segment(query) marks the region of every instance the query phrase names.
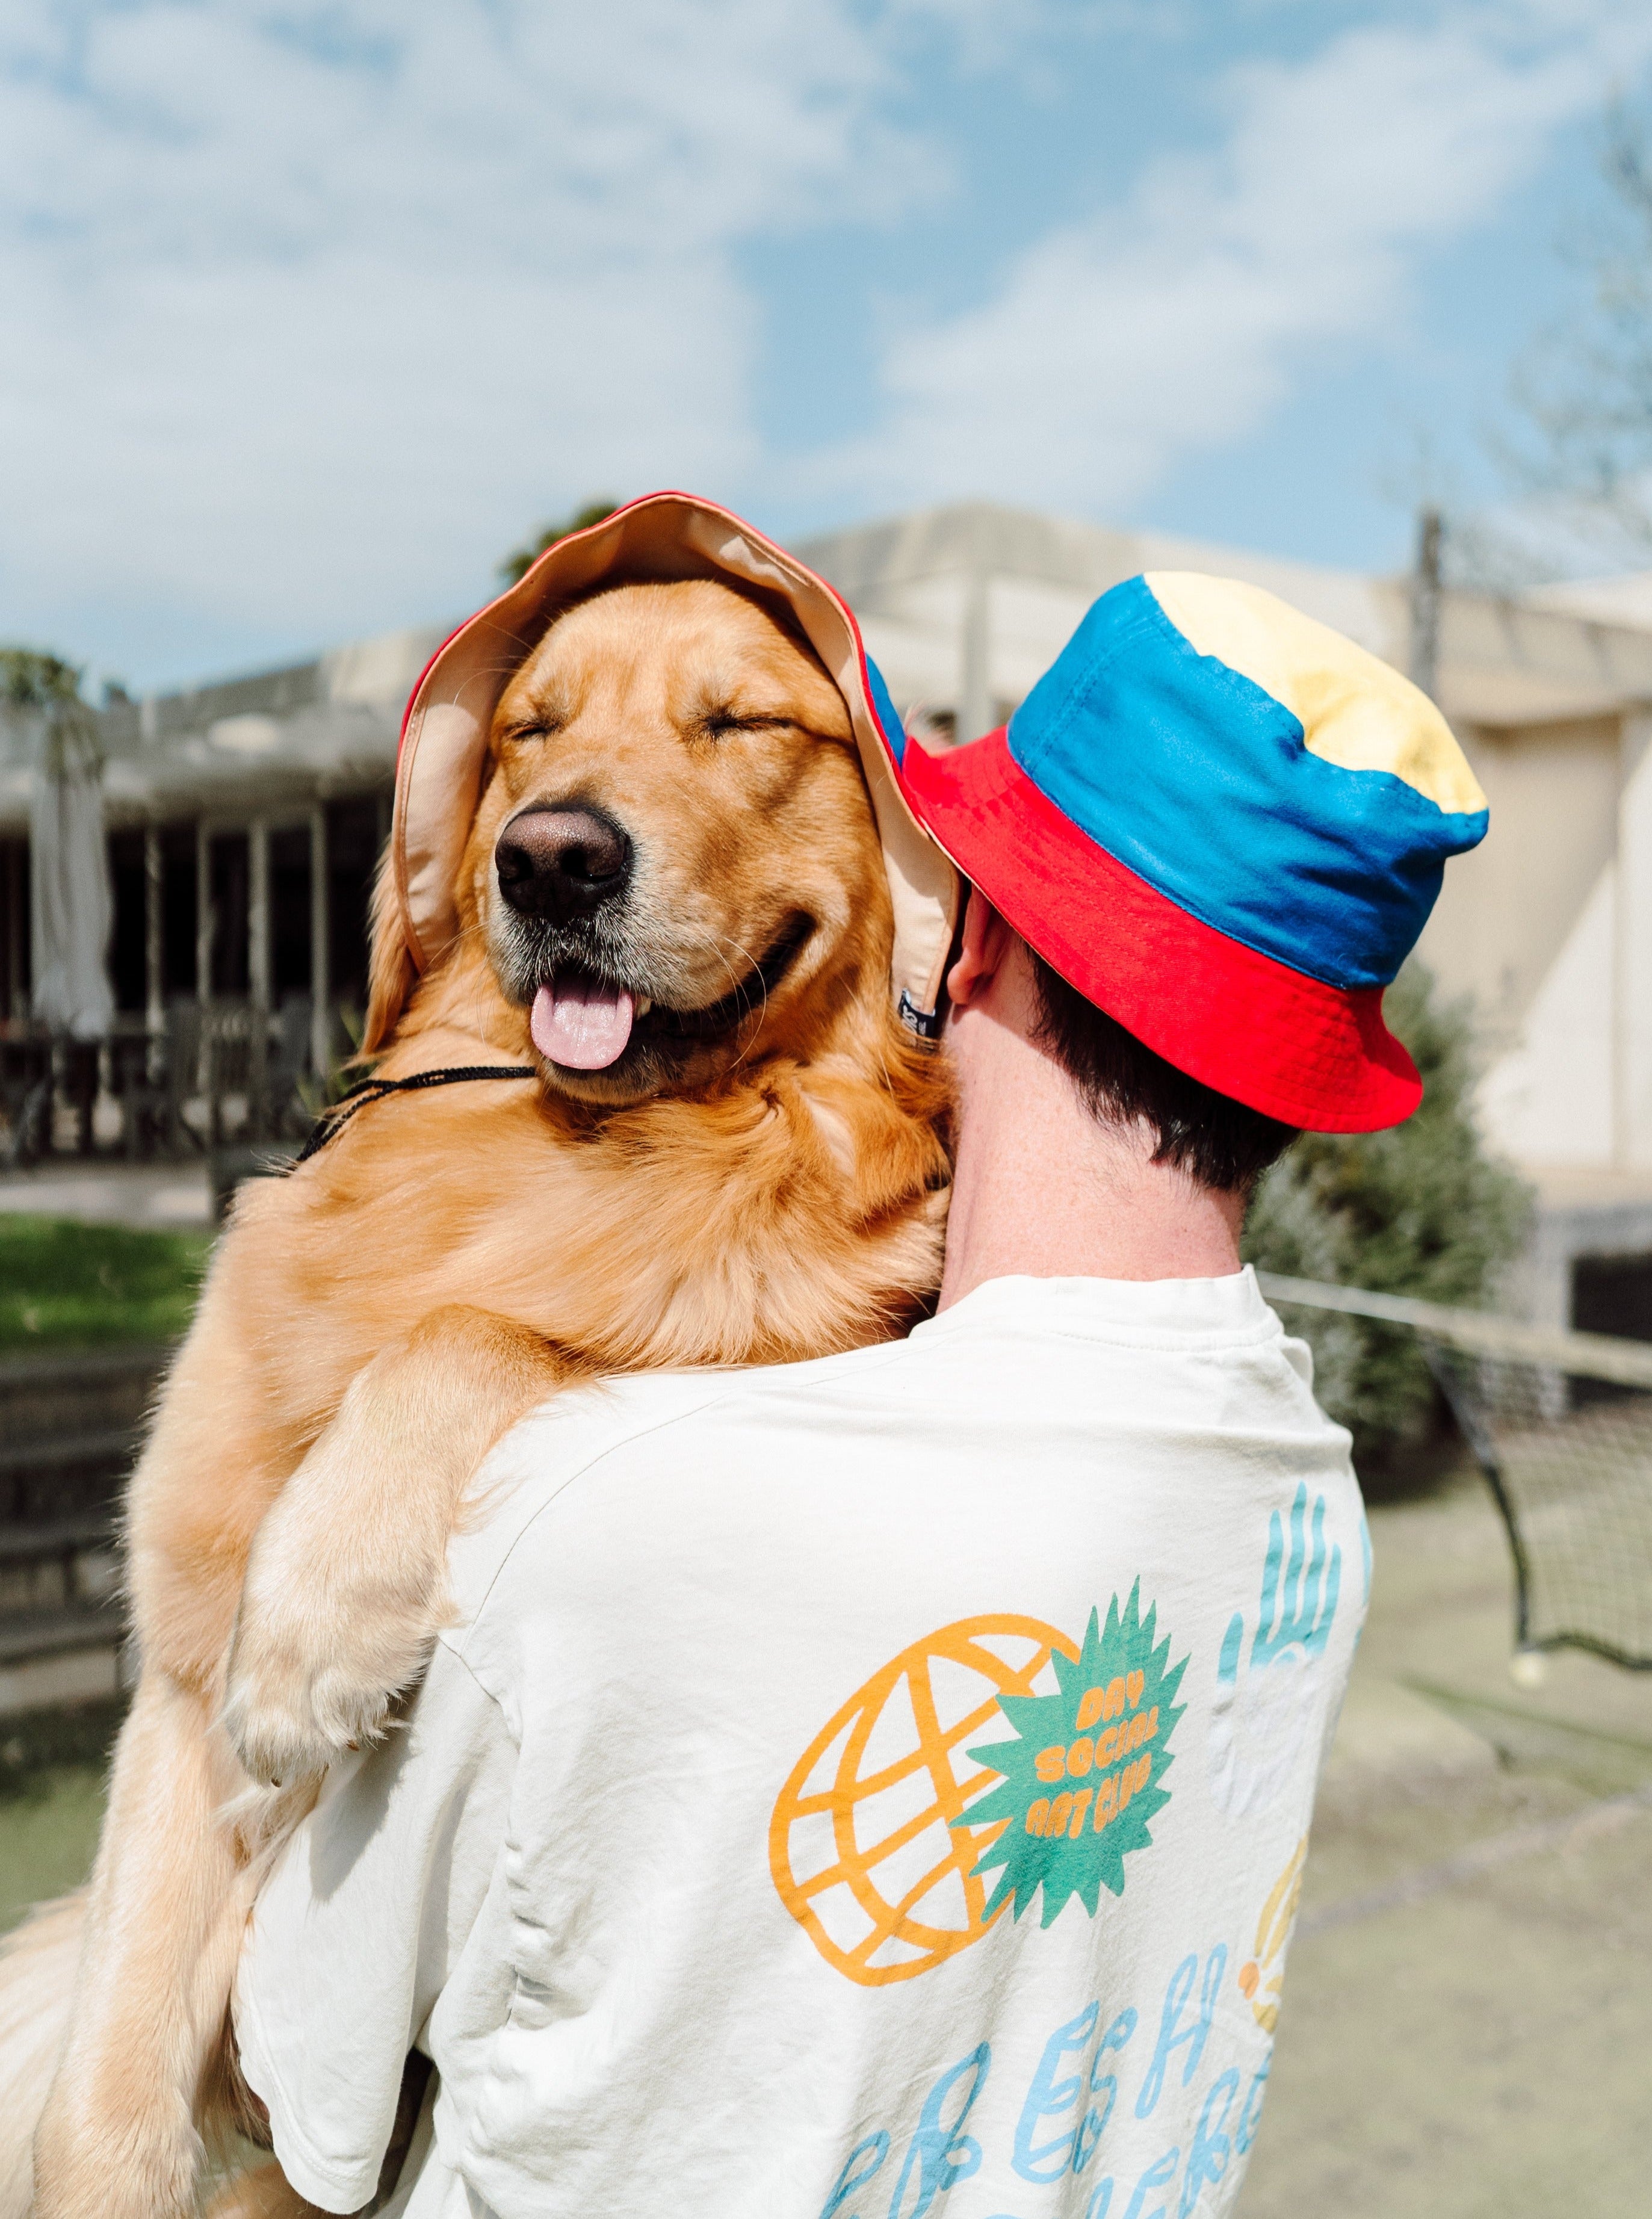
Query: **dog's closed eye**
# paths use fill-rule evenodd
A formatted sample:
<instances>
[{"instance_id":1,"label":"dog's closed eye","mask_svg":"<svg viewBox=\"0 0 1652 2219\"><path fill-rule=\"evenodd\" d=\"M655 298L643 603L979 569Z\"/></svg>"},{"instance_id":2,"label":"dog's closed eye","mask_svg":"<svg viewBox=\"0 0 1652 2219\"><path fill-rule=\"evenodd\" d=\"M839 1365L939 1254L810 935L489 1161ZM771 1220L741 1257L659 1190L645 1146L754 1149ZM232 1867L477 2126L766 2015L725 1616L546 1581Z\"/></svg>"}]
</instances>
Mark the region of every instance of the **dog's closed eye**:
<instances>
[{"instance_id":1,"label":"dog's closed eye","mask_svg":"<svg viewBox=\"0 0 1652 2219\"><path fill-rule=\"evenodd\" d=\"M717 740L738 732L782 730L792 728L798 721L793 718L779 713L767 714L739 712L731 706L724 705L706 710L698 720L699 729L705 737Z\"/></svg>"}]
</instances>

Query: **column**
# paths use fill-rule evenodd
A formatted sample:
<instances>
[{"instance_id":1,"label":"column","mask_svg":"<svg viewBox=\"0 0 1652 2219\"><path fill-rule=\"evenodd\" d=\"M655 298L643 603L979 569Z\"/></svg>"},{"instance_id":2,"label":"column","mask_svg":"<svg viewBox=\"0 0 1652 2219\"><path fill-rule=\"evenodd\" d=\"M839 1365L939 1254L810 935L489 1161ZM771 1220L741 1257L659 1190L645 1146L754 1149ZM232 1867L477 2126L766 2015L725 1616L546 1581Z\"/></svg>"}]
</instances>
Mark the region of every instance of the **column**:
<instances>
[{"instance_id":1,"label":"column","mask_svg":"<svg viewBox=\"0 0 1652 2219\"><path fill-rule=\"evenodd\" d=\"M1442 587L1443 520L1438 509L1425 508L1419 513L1415 563L1411 581L1410 610L1409 675L1414 684L1433 699L1438 690Z\"/></svg>"},{"instance_id":2,"label":"column","mask_svg":"<svg viewBox=\"0 0 1652 2219\"><path fill-rule=\"evenodd\" d=\"M1643 710L1625 714L1621 729L1616 889L1615 972L1612 999L1614 1161L1625 1169L1652 1172L1652 712Z\"/></svg>"},{"instance_id":3,"label":"column","mask_svg":"<svg viewBox=\"0 0 1652 2219\"><path fill-rule=\"evenodd\" d=\"M164 1022L165 985L163 961L164 887L161 838L158 827L152 824L146 828L144 838L146 953L146 1022L153 1057Z\"/></svg>"},{"instance_id":4,"label":"column","mask_svg":"<svg viewBox=\"0 0 1652 2219\"><path fill-rule=\"evenodd\" d=\"M325 1082L330 1067L332 1051L332 1021L330 969L330 890L326 810L319 802L312 809L310 817L310 872L311 918L310 923L311 1066L316 1077Z\"/></svg>"},{"instance_id":5,"label":"column","mask_svg":"<svg viewBox=\"0 0 1652 2219\"><path fill-rule=\"evenodd\" d=\"M270 1120L268 1095L269 1021L270 1001L270 948L269 892L269 826L265 818L255 818L248 826L249 1078L249 1122L253 1139L266 1138Z\"/></svg>"},{"instance_id":6,"label":"column","mask_svg":"<svg viewBox=\"0 0 1652 2219\"><path fill-rule=\"evenodd\" d=\"M8 972L5 1007L0 1012L0 1018L9 1019L25 1016L28 1007L28 985L22 959L23 915L22 857L27 851L26 843L9 839L5 843L8 946Z\"/></svg>"},{"instance_id":7,"label":"column","mask_svg":"<svg viewBox=\"0 0 1652 2219\"><path fill-rule=\"evenodd\" d=\"M220 1069L215 1044L208 1036L209 1007L212 998L212 969L214 921L211 886L210 836L205 819L198 819L196 828L196 1000L199 1022L195 1072L189 1075L189 1091L198 1085L204 1087L207 1106L205 1136L208 1145L216 1147L221 1137Z\"/></svg>"},{"instance_id":8,"label":"column","mask_svg":"<svg viewBox=\"0 0 1652 2219\"><path fill-rule=\"evenodd\" d=\"M210 843L205 820L198 820L196 830L196 932L197 980L196 998L203 1008L211 999L211 974L213 941L210 870Z\"/></svg>"},{"instance_id":9,"label":"column","mask_svg":"<svg viewBox=\"0 0 1652 2219\"><path fill-rule=\"evenodd\" d=\"M954 737L959 744L974 741L992 727L994 721L991 667L990 578L984 569L972 567L967 578L960 648L960 679Z\"/></svg>"}]
</instances>

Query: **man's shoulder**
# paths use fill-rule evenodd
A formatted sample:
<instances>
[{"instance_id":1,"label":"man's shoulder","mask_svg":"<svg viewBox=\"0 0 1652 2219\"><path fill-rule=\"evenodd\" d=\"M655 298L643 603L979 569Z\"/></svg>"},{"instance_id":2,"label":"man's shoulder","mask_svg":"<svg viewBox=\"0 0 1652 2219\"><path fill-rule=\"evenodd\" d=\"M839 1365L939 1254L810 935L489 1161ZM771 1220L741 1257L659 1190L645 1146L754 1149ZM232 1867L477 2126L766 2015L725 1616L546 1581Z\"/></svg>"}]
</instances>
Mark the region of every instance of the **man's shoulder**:
<instances>
[{"instance_id":1,"label":"man's shoulder","mask_svg":"<svg viewBox=\"0 0 1652 2219\"><path fill-rule=\"evenodd\" d=\"M1215 1372L1211 1416L1232 1414L1234 1364L1249 1378L1241 1396L1259 1429L1293 1437L1330 1433L1249 1272L1230 1280L1140 1283L1008 1278L989 1282L907 1338L795 1364L617 1377L559 1395L512 1430L479 1474L472 1516L450 1560L460 1621L471 1620L509 1561L554 1546L547 1536L589 1519L599 1501L609 1522L645 1514L656 1522L698 1518L721 1495L812 1476L837 1495L862 1477L918 1497L935 1482L955 1490L974 1464L1089 1463L1109 1436L1142 1441L1169 1424L1184 1436L1199 1378ZM759 1502L742 1500L742 1515L767 1515Z\"/></svg>"},{"instance_id":2,"label":"man's shoulder","mask_svg":"<svg viewBox=\"0 0 1652 2219\"><path fill-rule=\"evenodd\" d=\"M556 1395L519 1422L488 1458L476 1484L483 1499L529 1487L538 1499L577 1478L596 1463L655 1434L684 1427L755 1401L772 1404L791 1396L854 1395L861 1383L879 1371L909 1358L914 1345L909 1340L893 1340L798 1364L612 1375Z\"/></svg>"},{"instance_id":3,"label":"man's shoulder","mask_svg":"<svg viewBox=\"0 0 1652 2219\"><path fill-rule=\"evenodd\" d=\"M1130 1371L1144 1349L1171 1358L1220 1358L1281 1343L1281 1330L1247 1271L1231 1280L1132 1283L1015 1277L991 1280L905 1337L794 1364L612 1376L557 1395L518 1424L491 1455L476 1484L483 1516L507 1498L542 1505L598 1462L660 1432L755 1415L761 1424L810 1428L864 1404L900 1404L911 1373L947 1375L949 1390L966 1401L991 1393L1020 1369L1044 1360L1062 1368L1083 1394L1071 1359L1073 1343L1083 1343L1099 1368L1113 1358ZM945 1424L949 1406L931 1404L922 1415L928 1427Z\"/></svg>"},{"instance_id":4,"label":"man's shoulder","mask_svg":"<svg viewBox=\"0 0 1652 2219\"><path fill-rule=\"evenodd\" d=\"M701 1424L735 1420L743 1405L767 1403L768 1422L785 1422L773 1406L800 1395L819 1419L822 1402L840 1395L854 1400L858 1383L871 1372L902 1360L910 1344L897 1340L793 1365L618 1375L594 1381L557 1395L518 1423L488 1457L471 1488L468 1514L450 1552L450 1582L459 1625L473 1619L494 1581L523 1540L582 1479L630 1452L665 1458L679 1452L681 1438Z\"/></svg>"}]
</instances>

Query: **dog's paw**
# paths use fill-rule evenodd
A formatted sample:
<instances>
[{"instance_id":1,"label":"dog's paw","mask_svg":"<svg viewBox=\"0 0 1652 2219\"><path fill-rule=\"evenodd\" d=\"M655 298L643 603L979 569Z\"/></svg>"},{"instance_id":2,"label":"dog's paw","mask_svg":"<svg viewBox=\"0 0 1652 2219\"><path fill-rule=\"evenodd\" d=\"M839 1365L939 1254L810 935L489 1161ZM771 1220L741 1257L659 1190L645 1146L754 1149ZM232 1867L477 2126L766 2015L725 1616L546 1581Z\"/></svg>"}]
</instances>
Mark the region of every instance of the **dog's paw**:
<instances>
[{"instance_id":1,"label":"dog's paw","mask_svg":"<svg viewBox=\"0 0 1652 2219\"><path fill-rule=\"evenodd\" d=\"M348 1594L337 1582L317 1582L313 1573L283 1594L270 1593L265 1582L248 1579L232 1651L222 1720L231 1742L248 1776L264 1786L284 1787L321 1774L342 1754L382 1738L394 1698L417 1676L425 1661L442 1613L432 1605L404 1591L390 1594L376 1583L367 1592Z\"/></svg>"},{"instance_id":2,"label":"dog's paw","mask_svg":"<svg viewBox=\"0 0 1652 2219\"><path fill-rule=\"evenodd\" d=\"M224 1725L243 1768L252 1780L270 1788L289 1786L322 1774L342 1753L378 1737L388 1713L388 1698L383 1690L351 1685L345 1675L334 1673L311 1675L292 1659L265 1656L233 1669L224 1709Z\"/></svg>"}]
</instances>

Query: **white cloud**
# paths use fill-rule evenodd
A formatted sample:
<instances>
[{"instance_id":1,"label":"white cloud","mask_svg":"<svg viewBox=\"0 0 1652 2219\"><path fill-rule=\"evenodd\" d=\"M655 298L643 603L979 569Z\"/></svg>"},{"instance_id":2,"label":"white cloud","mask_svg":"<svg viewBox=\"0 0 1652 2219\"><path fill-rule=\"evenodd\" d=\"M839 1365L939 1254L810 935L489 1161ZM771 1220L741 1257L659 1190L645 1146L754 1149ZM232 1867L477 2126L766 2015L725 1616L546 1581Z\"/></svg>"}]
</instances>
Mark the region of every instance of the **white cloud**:
<instances>
[{"instance_id":1,"label":"white cloud","mask_svg":"<svg viewBox=\"0 0 1652 2219\"><path fill-rule=\"evenodd\" d=\"M755 311L732 259L740 243L818 214L893 213L935 185L935 158L879 121L889 64L848 0L784 10L766 1L353 0L314 10L278 0L13 0L0 29L0 287L12 336L0 374L0 587L7 631L35 629L78 607L171 611L187 631L314 632L423 614L469 594L536 513L595 491L674 479L728 486L749 479Z\"/></svg>"},{"instance_id":2,"label":"white cloud","mask_svg":"<svg viewBox=\"0 0 1652 2219\"><path fill-rule=\"evenodd\" d=\"M755 430L763 307L742 259L746 246L847 222L897 225L945 199L939 79L1104 65L1109 40L1162 30L1168 68L1206 70L1193 0L10 0L0 15L0 635L46 639L146 680L462 607L535 517L591 494L674 481L819 513L979 491L1100 513L1137 500L1176 463L1243 436L1293 388L1307 351L1403 318L1417 258L1477 221L1542 158L1555 130L1652 53L1645 0L1457 0L1419 28L1328 32L1306 62L1243 67L1214 78L1209 151L1149 164L1119 203L1031 243L966 313L908 319L885 345L881 412L867 435L823 457L779 451Z\"/></svg>"},{"instance_id":3,"label":"white cloud","mask_svg":"<svg viewBox=\"0 0 1652 2219\"><path fill-rule=\"evenodd\" d=\"M1442 10L1425 28L1365 27L1332 38L1305 62L1235 67L1216 89L1222 127L1209 154L1157 160L1120 205L1053 233L1022 252L991 296L963 313L907 326L892 335L882 366L889 407L877 432L810 465L808 481L855 487L879 503L969 492L1095 511L1136 501L1171 465L1251 431L1298 381L1304 353L1326 342L1376 333L1407 314L1410 277L1419 256L1464 233L1540 163L1557 126L1602 103L1613 71L1636 69L1652 52L1652 14L1637 0L1494 0Z\"/></svg>"}]
</instances>

